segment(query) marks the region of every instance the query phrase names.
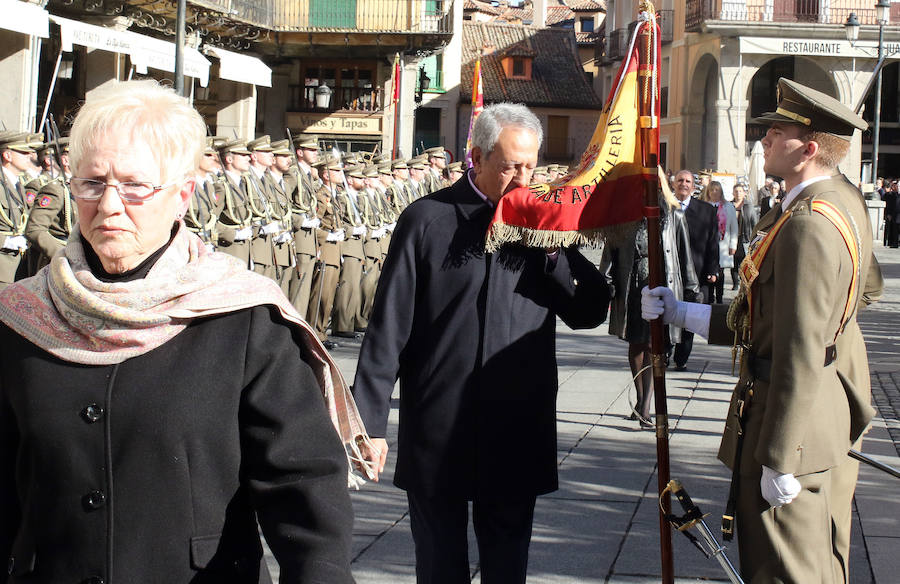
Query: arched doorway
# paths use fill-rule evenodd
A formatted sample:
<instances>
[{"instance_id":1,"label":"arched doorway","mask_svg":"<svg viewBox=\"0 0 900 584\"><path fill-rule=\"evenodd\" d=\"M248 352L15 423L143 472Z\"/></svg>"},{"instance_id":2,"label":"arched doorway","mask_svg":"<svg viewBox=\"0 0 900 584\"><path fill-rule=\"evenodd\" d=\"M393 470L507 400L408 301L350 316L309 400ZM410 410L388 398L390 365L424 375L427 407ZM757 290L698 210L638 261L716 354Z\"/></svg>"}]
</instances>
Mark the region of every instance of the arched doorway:
<instances>
[{"instance_id":1,"label":"arched doorway","mask_svg":"<svg viewBox=\"0 0 900 584\"><path fill-rule=\"evenodd\" d=\"M811 59L790 56L772 59L762 66L754 75L748 87L747 96L749 107L746 128L746 140L750 145L764 136L767 126L753 123L753 120L764 113L774 111L777 104L777 83L781 77L787 78L827 94L835 98L840 99L837 87L830 75Z\"/></svg>"},{"instance_id":2,"label":"arched doorway","mask_svg":"<svg viewBox=\"0 0 900 584\"><path fill-rule=\"evenodd\" d=\"M895 62L884 66L882 73L882 91L880 125L878 171L877 176L892 178L900 177L900 95L900 63ZM862 138L862 159L871 161L874 124L875 98L874 85L866 99L863 117L870 125L870 131L864 132Z\"/></svg>"},{"instance_id":3,"label":"arched doorway","mask_svg":"<svg viewBox=\"0 0 900 584\"><path fill-rule=\"evenodd\" d=\"M691 80L686 118L684 142L684 160L686 168L696 171L706 168L715 169L717 165L718 149L718 113L716 105L719 94L719 64L711 54L705 54L698 61Z\"/></svg>"}]
</instances>

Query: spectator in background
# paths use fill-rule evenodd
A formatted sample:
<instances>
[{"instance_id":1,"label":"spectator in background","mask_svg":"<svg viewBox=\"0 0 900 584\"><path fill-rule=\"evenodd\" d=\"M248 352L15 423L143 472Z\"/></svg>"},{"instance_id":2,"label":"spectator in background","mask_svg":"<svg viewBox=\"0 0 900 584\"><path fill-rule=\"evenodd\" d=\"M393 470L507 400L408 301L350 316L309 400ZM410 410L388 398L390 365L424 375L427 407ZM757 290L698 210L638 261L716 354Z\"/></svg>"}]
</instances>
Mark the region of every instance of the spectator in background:
<instances>
[{"instance_id":1,"label":"spectator in background","mask_svg":"<svg viewBox=\"0 0 900 584\"><path fill-rule=\"evenodd\" d=\"M900 237L900 194L898 194L898 181L891 181L889 190L884 191L883 199L885 203L885 219L884 244L892 248L897 248Z\"/></svg>"},{"instance_id":2,"label":"spectator in background","mask_svg":"<svg viewBox=\"0 0 900 584\"><path fill-rule=\"evenodd\" d=\"M734 265L731 269L732 283L732 290L737 290L739 286L739 268L748 250L749 243L752 239L754 227L759 218L755 207L746 195L746 191L742 185L735 185L733 192L733 202L736 213L738 225L738 235L737 248L734 257Z\"/></svg>"},{"instance_id":3,"label":"spectator in background","mask_svg":"<svg viewBox=\"0 0 900 584\"><path fill-rule=\"evenodd\" d=\"M707 293L708 285L715 283L719 270L718 233L716 210L708 203L692 198L693 184L693 174L688 170L680 170L675 177L675 196L679 201L687 223L693 266L700 284L701 296L697 301L711 303L712 299ZM681 341L675 344L674 355L676 369L684 370L692 348L693 334L686 330L682 332Z\"/></svg>"},{"instance_id":4,"label":"spectator in background","mask_svg":"<svg viewBox=\"0 0 900 584\"><path fill-rule=\"evenodd\" d=\"M716 303L722 304L724 289L724 269L734 267L734 255L736 251L738 234L738 228L736 214L734 206L731 202L725 200L723 194L723 187L719 181L711 181L705 190L702 200L712 205L716 210L716 216L719 262L719 268L716 279L709 285L711 297L714 297Z\"/></svg>"},{"instance_id":5,"label":"spectator in background","mask_svg":"<svg viewBox=\"0 0 900 584\"><path fill-rule=\"evenodd\" d=\"M650 357L650 324L641 318L640 291L649 281L647 221L643 221L632 237L621 244L610 243L604 246L600 269L610 286L609 332L628 342L628 358L635 385L636 401L629 419L638 421L641 428L650 429L654 427L650 414L654 388ZM679 201L674 196L666 178L660 170L660 181L662 194L660 198L661 220L660 256L664 258L665 280L678 299L696 299L699 294L699 286L693 266L687 228ZM667 343L678 343L681 339L682 329L669 326Z\"/></svg>"}]
</instances>

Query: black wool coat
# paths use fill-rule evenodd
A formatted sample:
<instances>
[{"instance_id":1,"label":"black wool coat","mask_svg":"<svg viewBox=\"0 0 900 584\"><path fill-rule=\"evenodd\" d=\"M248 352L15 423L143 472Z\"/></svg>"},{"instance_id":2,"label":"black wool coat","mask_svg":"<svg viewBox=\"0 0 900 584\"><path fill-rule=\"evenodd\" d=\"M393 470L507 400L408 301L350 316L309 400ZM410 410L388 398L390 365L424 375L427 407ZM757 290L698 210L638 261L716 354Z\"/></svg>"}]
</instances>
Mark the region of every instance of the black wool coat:
<instances>
[{"instance_id":1,"label":"black wool coat","mask_svg":"<svg viewBox=\"0 0 900 584\"><path fill-rule=\"evenodd\" d=\"M556 356L556 315L572 328L596 327L605 319L609 302L608 285L593 265L574 249L561 250L554 266L543 250L509 244L493 255L483 253L485 233L494 211L473 189L466 175L453 185L412 203L400 216L382 272L367 333L362 346L354 386L357 405L371 435L385 437L392 390L399 376L400 384L398 459L394 482L399 488L433 494L442 492L465 497L537 495L557 489L556 416L557 373Z\"/></svg>"},{"instance_id":2,"label":"black wool coat","mask_svg":"<svg viewBox=\"0 0 900 584\"><path fill-rule=\"evenodd\" d=\"M10 583L253 583L270 581L262 557L257 521L280 565L282 583L349 583L352 510L347 489L346 455L325 409L320 390L297 339L273 307L260 307L197 320L163 346L114 366L87 366L61 361L0 324L0 526L0 549L9 559Z\"/></svg>"},{"instance_id":3,"label":"black wool coat","mask_svg":"<svg viewBox=\"0 0 900 584\"><path fill-rule=\"evenodd\" d=\"M718 223L716 208L712 205L698 199L692 199L684 214L688 229L692 257L696 274L701 285L706 284L706 276L717 275L719 270Z\"/></svg>"}]
</instances>

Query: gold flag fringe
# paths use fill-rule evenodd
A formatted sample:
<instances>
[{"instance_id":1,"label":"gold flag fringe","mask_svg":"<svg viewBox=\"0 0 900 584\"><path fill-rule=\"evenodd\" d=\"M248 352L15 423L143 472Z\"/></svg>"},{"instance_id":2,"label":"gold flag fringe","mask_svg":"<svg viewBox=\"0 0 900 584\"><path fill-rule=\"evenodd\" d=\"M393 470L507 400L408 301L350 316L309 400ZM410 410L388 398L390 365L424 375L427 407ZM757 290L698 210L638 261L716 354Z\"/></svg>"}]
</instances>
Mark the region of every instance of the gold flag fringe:
<instances>
[{"instance_id":1,"label":"gold flag fringe","mask_svg":"<svg viewBox=\"0 0 900 584\"><path fill-rule=\"evenodd\" d=\"M485 252L494 253L499 250L502 245L510 243L520 243L528 247L534 247L547 249L559 247L569 247L574 245L592 247L600 247L605 244L619 245L633 238L636 231L642 222L638 221L598 228L572 231L539 230L521 226L496 223L491 226L486 237Z\"/></svg>"}]
</instances>

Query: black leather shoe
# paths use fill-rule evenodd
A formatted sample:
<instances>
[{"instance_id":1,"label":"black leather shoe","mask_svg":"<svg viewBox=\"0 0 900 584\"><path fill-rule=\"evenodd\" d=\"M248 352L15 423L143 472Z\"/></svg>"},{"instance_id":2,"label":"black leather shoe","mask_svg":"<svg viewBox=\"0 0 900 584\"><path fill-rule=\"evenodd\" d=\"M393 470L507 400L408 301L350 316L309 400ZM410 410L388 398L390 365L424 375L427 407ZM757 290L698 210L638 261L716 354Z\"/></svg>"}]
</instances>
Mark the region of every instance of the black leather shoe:
<instances>
[{"instance_id":1,"label":"black leather shoe","mask_svg":"<svg viewBox=\"0 0 900 584\"><path fill-rule=\"evenodd\" d=\"M332 333L332 336L343 338L356 339L358 335L354 332L350 331L338 331Z\"/></svg>"},{"instance_id":2,"label":"black leather shoe","mask_svg":"<svg viewBox=\"0 0 900 584\"><path fill-rule=\"evenodd\" d=\"M323 346L328 350L332 350L340 346L337 342L327 340L323 342Z\"/></svg>"}]
</instances>

